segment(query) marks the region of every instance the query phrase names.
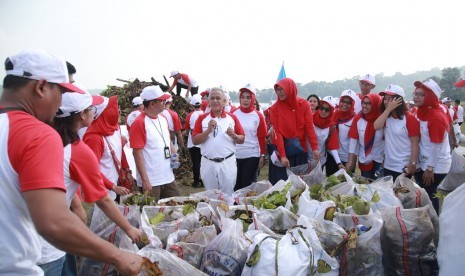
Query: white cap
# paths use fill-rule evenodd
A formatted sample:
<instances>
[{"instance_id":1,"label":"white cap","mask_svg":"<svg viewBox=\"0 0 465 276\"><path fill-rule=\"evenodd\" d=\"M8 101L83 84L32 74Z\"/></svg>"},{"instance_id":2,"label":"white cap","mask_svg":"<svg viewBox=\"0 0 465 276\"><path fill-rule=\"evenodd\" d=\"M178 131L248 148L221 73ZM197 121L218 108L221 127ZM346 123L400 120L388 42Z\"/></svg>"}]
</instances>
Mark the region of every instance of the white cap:
<instances>
[{"instance_id":1,"label":"white cap","mask_svg":"<svg viewBox=\"0 0 465 276\"><path fill-rule=\"evenodd\" d=\"M93 100L92 104L96 107L96 112L94 118L95 119L99 117L103 112L107 106L109 102L109 98L104 96L96 95L94 95L92 96Z\"/></svg>"},{"instance_id":2,"label":"white cap","mask_svg":"<svg viewBox=\"0 0 465 276\"><path fill-rule=\"evenodd\" d=\"M5 62L6 71L6 75L10 75L36 80L45 80L49 82L55 83L65 88L67 92L75 92L83 94L87 93L69 82L69 75L65 60L60 58L38 50L25 50L15 55L8 57Z\"/></svg>"},{"instance_id":3,"label":"white cap","mask_svg":"<svg viewBox=\"0 0 465 276\"><path fill-rule=\"evenodd\" d=\"M86 92L84 94L78 93L69 92L65 92L62 96L62 102L60 107L56 114L56 117L61 118L70 116L80 112L92 105L93 101L91 94L86 91L81 85L77 85L81 90Z\"/></svg>"},{"instance_id":4,"label":"white cap","mask_svg":"<svg viewBox=\"0 0 465 276\"><path fill-rule=\"evenodd\" d=\"M446 97L442 99L442 103L451 102L452 100L448 97Z\"/></svg>"},{"instance_id":5,"label":"white cap","mask_svg":"<svg viewBox=\"0 0 465 276\"><path fill-rule=\"evenodd\" d=\"M441 88L439 86L433 79L430 79L424 82L416 81L414 82L414 86L418 88L423 86L432 91L436 96L439 99L442 92Z\"/></svg>"},{"instance_id":6,"label":"white cap","mask_svg":"<svg viewBox=\"0 0 465 276\"><path fill-rule=\"evenodd\" d=\"M354 90L348 89L343 91L342 91L340 99L341 98L345 96L350 97L355 103L356 99L356 92L352 91Z\"/></svg>"},{"instance_id":7,"label":"white cap","mask_svg":"<svg viewBox=\"0 0 465 276\"><path fill-rule=\"evenodd\" d=\"M170 97L169 93L165 94L161 89L159 86L149 86L145 87L140 95L143 101L148 101L157 99L160 100L165 100L169 98Z\"/></svg>"},{"instance_id":8,"label":"white cap","mask_svg":"<svg viewBox=\"0 0 465 276\"><path fill-rule=\"evenodd\" d=\"M193 95L190 101L190 104L195 106L197 106L195 105L200 106L202 102L202 99L200 95L198 94L194 94L196 95Z\"/></svg>"},{"instance_id":9,"label":"white cap","mask_svg":"<svg viewBox=\"0 0 465 276\"><path fill-rule=\"evenodd\" d=\"M242 88L239 89L240 92L247 91L253 93L254 95L258 94L256 92L255 86L254 88L250 83L245 84Z\"/></svg>"},{"instance_id":10,"label":"white cap","mask_svg":"<svg viewBox=\"0 0 465 276\"><path fill-rule=\"evenodd\" d=\"M373 75L369 74L364 74L366 75L362 75L359 77L359 81L364 81L369 83L373 85L375 85L375 77Z\"/></svg>"},{"instance_id":11,"label":"white cap","mask_svg":"<svg viewBox=\"0 0 465 276\"><path fill-rule=\"evenodd\" d=\"M174 77L176 75L180 73L176 70L174 70L170 72L170 77Z\"/></svg>"},{"instance_id":12,"label":"white cap","mask_svg":"<svg viewBox=\"0 0 465 276\"><path fill-rule=\"evenodd\" d=\"M167 94L169 96L166 100L166 102L173 102L173 98L171 94L168 92L164 92L164 94Z\"/></svg>"},{"instance_id":13,"label":"white cap","mask_svg":"<svg viewBox=\"0 0 465 276\"><path fill-rule=\"evenodd\" d=\"M396 95L403 97L405 96L405 94L403 88L397 85L391 84L389 84L384 91L379 93L380 96L389 95L395 96Z\"/></svg>"},{"instance_id":14,"label":"white cap","mask_svg":"<svg viewBox=\"0 0 465 276\"><path fill-rule=\"evenodd\" d=\"M324 96L326 97L322 97L324 98L320 100L320 107L322 103L322 102L326 102L328 104L333 108L337 105L336 104L335 100L333 96Z\"/></svg>"},{"instance_id":15,"label":"white cap","mask_svg":"<svg viewBox=\"0 0 465 276\"><path fill-rule=\"evenodd\" d=\"M133 97L132 104L134 106L142 105L143 103L143 101L141 97L139 96L134 98Z\"/></svg>"},{"instance_id":16,"label":"white cap","mask_svg":"<svg viewBox=\"0 0 465 276\"><path fill-rule=\"evenodd\" d=\"M276 150L275 150L270 157L271 162L276 166L280 167L284 167L285 166L281 163L280 158L279 152Z\"/></svg>"}]
</instances>

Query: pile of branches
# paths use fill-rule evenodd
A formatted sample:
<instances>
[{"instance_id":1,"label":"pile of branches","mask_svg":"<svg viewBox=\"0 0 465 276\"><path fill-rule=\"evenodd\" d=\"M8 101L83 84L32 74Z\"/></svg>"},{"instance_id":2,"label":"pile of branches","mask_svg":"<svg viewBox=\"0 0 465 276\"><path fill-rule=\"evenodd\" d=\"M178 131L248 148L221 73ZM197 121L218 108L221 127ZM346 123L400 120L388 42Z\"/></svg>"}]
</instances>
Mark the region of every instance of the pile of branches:
<instances>
[{"instance_id":1,"label":"pile of branches","mask_svg":"<svg viewBox=\"0 0 465 276\"><path fill-rule=\"evenodd\" d=\"M137 80L130 81L119 79L116 80L126 83L122 87L118 86L109 86L103 91L100 94L107 97L118 96L118 101L121 112L120 120L120 124L126 125L126 117L132 110L132 101L135 97L140 96L140 94L145 87L155 85L160 87L165 93L169 88L169 83L164 75L165 84L158 82L152 77L150 82ZM191 166L191 161L189 152L186 150L179 153L181 165L179 168L174 170L174 172L176 179L186 185L190 185L189 180L193 178L190 176ZM192 107L182 96L178 96L172 93L173 101L171 109L178 113L182 126L184 126L185 118L189 112L193 111ZM183 138L183 142L186 149L187 140L187 131ZM191 178L187 180L186 178Z\"/></svg>"}]
</instances>

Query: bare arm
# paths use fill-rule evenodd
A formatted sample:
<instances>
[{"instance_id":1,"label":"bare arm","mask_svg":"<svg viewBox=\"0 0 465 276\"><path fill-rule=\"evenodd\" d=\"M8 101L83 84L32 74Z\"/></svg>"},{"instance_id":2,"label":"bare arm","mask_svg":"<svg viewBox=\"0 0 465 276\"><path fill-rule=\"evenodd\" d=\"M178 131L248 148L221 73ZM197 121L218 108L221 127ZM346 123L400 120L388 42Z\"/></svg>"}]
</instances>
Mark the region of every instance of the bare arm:
<instances>
[{"instance_id":1,"label":"bare arm","mask_svg":"<svg viewBox=\"0 0 465 276\"><path fill-rule=\"evenodd\" d=\"M418 162L419 148L419 143L420 137L418 136L412 136L414 137L410 137L411 145L411 154L410 163L406 165L407 172L408 174L412 174L415 172L416 168L416 164L412 164L412 163L416 163Z\"/></svg>"},{"instance_id":2,"label":"bare arm","mask_svg":"<svg viewBox=\"0 0 465 276\"><path fill-rule=\"evenodd\" d=\"M142 238L142 231L133 227L123 215L118 208L114 201L108 196L107 196L96 202L96 203L101 210L117 225L129 236L133 242L140 242Z\"/></svg>"},{"instance_id":3,"label":"bare arm","mask_svg":"<svg viewBox=\"0 0 465 276\"><path fill-rule=\"evenodd\" d=\"M142 265L142 258L136 254L125 252L120 250L110 243L105 241L96 235L71 212L67 205L63 191L56 189L40 189L23 192L23 196L26 202L33 222L39 234L53 245L60 249L73 254L87 257L93 259L110 263L115 265L118 271L125 275L136 275L140 272Z\"/></svg>"},{"instance_id":4,"label":"bare arm","mask_svg":"<svg viewBox=\"0 0 465 276\"><path fill-rule=\"evenodd\" d=\"M180 131L176 131L176 135L179 147L180 148L184 148L184 146L185 148L183 139L182 135L182 132Z\"/></svg>"},{"instance_id":5,"label":"bare arm","mask_svg":"<svg viewBox=\"0 0 465 276\"><path fill-rule=\"evenodd\" d=\"M399 106L402 105L402 98L395 98L389 102L384 112L375 120L374 125L375 130L378 130L383 128L386 121L392 111Z\"/></svg>"},{"instance_id":6,"label":"bare arm","mask_svg":"<svg viewBox=\"0 0 465 276\"><path fill-rule=\"evenodd\" d=\"M137 170L139 173L141 177L142 183L142 187L144 192L151 193L152 186L148 177L145 165L145 161L142 152L143 149L140 149L134 148L133 151L134 160L136 165Z\"/></svg>"},{"instance_id":7,"label":"bare arm","mask_svg":"<svg viewBox=\"0 0 465 276\"><path fill-rule=\"evenodd\" d=\"M75 194L71 202L70 207L70 209L85 225L87 221L86 214L86 213L83 207L80 199L77 194Z\"/></svg>"}]
</instances>

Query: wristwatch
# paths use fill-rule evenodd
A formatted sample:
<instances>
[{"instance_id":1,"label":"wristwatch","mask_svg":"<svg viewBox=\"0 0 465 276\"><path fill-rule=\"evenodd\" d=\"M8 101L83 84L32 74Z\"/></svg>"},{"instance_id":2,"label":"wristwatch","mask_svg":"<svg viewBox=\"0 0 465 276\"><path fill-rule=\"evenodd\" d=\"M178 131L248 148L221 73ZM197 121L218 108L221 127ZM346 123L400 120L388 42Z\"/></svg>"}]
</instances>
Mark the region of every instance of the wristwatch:
<instances>
[{"instance_id":1,"label":"wristwatch","mask_svg":"<svg viewBox=\"0 0 465 276\"><path fill-rule=\"evenodd\" d=\"M434 167L430 166L427 166L426 170L432 172L434 171Z\"/></svg>"},{"instance_id":2,"label":"wristwatch","mask_svg":"<svg viewBox=\"0 0 465 276\"><path fill-rule=\"evenodd\" d=\"M415 162L411 162L410 164L413 165L417 165L419 163Z\"/></svg>"}]
</instances>

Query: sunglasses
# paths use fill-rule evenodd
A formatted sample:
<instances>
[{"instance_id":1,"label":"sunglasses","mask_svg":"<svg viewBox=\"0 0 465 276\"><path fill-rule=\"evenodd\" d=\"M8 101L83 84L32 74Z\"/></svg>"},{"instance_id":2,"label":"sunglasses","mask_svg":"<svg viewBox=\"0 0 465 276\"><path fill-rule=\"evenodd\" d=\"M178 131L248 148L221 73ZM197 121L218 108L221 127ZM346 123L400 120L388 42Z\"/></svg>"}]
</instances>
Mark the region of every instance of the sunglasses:
<instances>
[{"instance_id":1,"label":"sunglasses","mask_svg":"<svg viewBox=\"0 0 465 276\"><path fill-rule=\"evenodd\" d=\"M320 106L319 109L321 111L330 112L331 110L331 108L327 108Z\"/></svg>"}]
</instances>

